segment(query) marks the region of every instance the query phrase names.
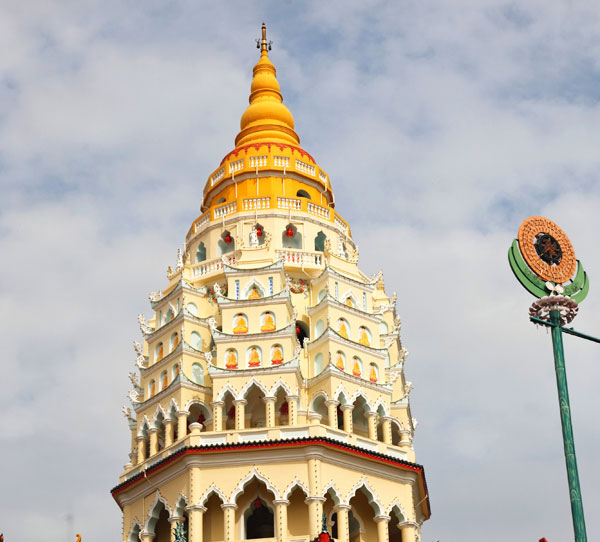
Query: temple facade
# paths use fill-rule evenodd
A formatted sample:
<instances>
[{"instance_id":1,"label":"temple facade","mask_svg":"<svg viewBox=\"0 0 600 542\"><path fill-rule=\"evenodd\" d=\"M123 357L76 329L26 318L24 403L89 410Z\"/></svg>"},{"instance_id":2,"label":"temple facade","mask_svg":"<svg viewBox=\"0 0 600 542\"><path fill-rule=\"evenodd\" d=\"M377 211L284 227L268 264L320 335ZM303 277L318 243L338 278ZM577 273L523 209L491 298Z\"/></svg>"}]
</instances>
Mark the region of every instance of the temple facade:
<instances>
[{"instance_id":1,"label":"temple facade","mask_svg":"<svg viewBox=\"0 0 600 542\"><path fill-rule=\"evenodd\" d=\"M132 407L123 407L131 432L129 460L112 494L123 513L123 541L166 542L230 542L246 540L309 542L325 530L341 542L416 542L430 509L423 467L414 461L413 436L416 423L411 413L409 396L412 386L403 373L407 351L402 347L394 297L387 296L381 273L368 277L358 269L358 252L348 224L335 209L331 178L300 145L293 118L282 99L263 24L259 62L254 66L249 103L233 148L208 177L201 202L201 215L192 223L164 289L150 294L151 317L138 316L144 341L134 342L137 370L130 374Z\"/></svg>"}]
</instances>

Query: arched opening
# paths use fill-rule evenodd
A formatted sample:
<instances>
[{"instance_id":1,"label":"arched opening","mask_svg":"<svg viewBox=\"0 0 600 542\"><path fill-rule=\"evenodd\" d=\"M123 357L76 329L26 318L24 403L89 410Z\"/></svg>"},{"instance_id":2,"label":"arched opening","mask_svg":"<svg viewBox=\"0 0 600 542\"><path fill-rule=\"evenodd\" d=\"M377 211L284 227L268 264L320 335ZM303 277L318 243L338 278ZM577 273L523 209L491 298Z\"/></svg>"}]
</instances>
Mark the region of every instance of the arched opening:
<instances>
[{"instance_id":1,"label":"arched opening","mask_svg":"<svg viewBox=\"0 0 600 542\"><path fill-rule=\"evenodd\" d=\"M391 519L388 525L389 537L389 542L403 542L402 532L400 525L404 523L406 519L398 507L399 506L394 506L390 514Z\"/></svg>"},{"instance_id":2,"label":"arched opening","mask_svg":"<svg viewBox=\"0 0 600 542\"><path fill-rule=\"evenodd\" d=\"M307 535L309 531L308 527L310 524L309 520L308 507L305 503L305 499L309 496L304 493L301 487L296 486L289 496L288 499L290 503L288 506L288 529L290 537L303 537Z\"/></svg>"},{"instance_id":3,"label":"arched opening","mask_svg":"<svg viewBox=\"0 0 600 542\"><path fill-rule=\"evenodd\" d=\"M277 426L284 426L289 425L289 407L287 399L287 394L283 388L279 388L276 394L275 411L275 422Z\"/></svg>"},{"instance_id":4,"label":"arched opening","mask_svg":"<svg viewBox=\"0 0 600 542\"><path fill-rule=\"evenodd\" d=\"M245 407L245 427L251 428L264 427L266 426L266 405L263 399L264 395L263 391L257 386L253 384L247 392L244 398L246 399L247 403Z\"/></svg>"},{"instance_id":5,"label":"arched opening","mask_svg":"<svg viewBox=\"0 0 600 542\"><path fill-rule=\"evenodd\" d=\"M235 242L232 234L226 229L221 235L221 237L217 243L218 247L218 251L219 255L222 255L234 251L235 247Z\"/></svg>"},{"instance_id":6,"label":"arched opening","mask_svg":"<svg viewBox=\"0 0 600 542\"><path fill-rule=\"evenodd\" d=\"M349 338L351 330L350 331L350 326L347 320L343 318L339 318L336 324L336 330L339 335L345 338Z\"/></svg>"},{"instance_id":7,"label":"arched opening","mask_svg":"<svg viewBox=\"0 0 600 542\"><path fill-rule=\"evenodd\" d=\"M314 375L312 376L315 376L319 374L323 371L324 367L324 357L322 353L317 353L314 359Z\"/></svg>"},{"instance_id":8,"label":"arched opening","mask_svg":"<svg viewBox=\"0 0 600 542\"><path fill-rule=\"evenodd\" d=\"M237 350L231 348L226 351L225 356L225 367L228 369L238 369L238 357Z\"/></svg>"},{"instance_id":9,"label":"arched opening","mask_svg":"<svg viewBox=\"0 0 600 542\"><path fill-rule=\"evenodd\" d=\"M248 332L248 319L246 315L242 313L239 313L234 316L233 321L233 334L244 334Z\"/></svg>"},{"instance_id":10,"label":"arched opening","mask_svg":"<svg viewBox=\"0 0 600 542\"><path fill-rule=\"evenodd\" d=\"M155 348L155 362L159 361L163 358L164 354L164 347L162 342L159 342Z\"/></svg>"},{"instance_id":11,"label":"arched opening","mask_svg":"<svg viewBox=\"0 0 600 542\"><path fill-rule=\"evenodd\" d=\"M334 361L335 366L341 371L345 371L346 367L346 358L345 354L341 351L336 351Z\"/></svg>"},{"instance_id":12,"label":"arched opening","mask_svg":"<svg viewBox=\"0 0 600 542\"><path fill-rule=\"evenodd\" d=\"M220 204L224 203L226 202L226 198L224 197L222 197L218 199L216 203L217 205Z\"/></svg>"},{"instance_id":13,"label":"arched opening","mask_svg":"<svg viewBox=\"0 0 600 542\"><path fill-rule=\"evenodd\" d=\"M204 244L204 242L200 242L200 243L197 248L196 253L196 263L199 263L206 260L206 248Z\"/></svg>"},{"instance_id":14,"label":"arched opening","mask_svg":"<svg viewBox=\"0 0 600 542\"><path fill-rule=\"evenodd\" d=\"M176 349L179 344L180 340L179 334L176 332L171 335L170 342L170 352L172 352Z\"/></svg>"},{"instance_id":15,"label":"arched opening","mask_svg":"<svg viewBox=\"0 0 600 542\"><path fill-rule=\"evenodd\" d=\"M317 302L319 302L323 300L326 296L327 294L325 289L321 289L318 293Z\"/></svg>"},{"instance_id":16,"label":"arched opening","mask_svg":"<svg viewBox=\"0 0 600 542\"><path fill-rule=\"evenodd\" d=\"M208 499L204 503L206 510L203 515L202 540L207 541L220 540L224 540L224 529L223 512L221 508L223 502L220 498L217 493L212 493Z\"/></svg>"},{"instance_id":17,"label":"arched opening","mask_svg":"<svg viewBox=\"0 0 600 542\"><path fill-rule=\"evenodd\" d=\"M243 540L248 540L270 538L274 538L275 532L273 506L272 502L274 497L267 489L263 482L254 478L245 486L243 492L237 499L238 511L241 511L244 530L243 536Z\"/></svg>"},{"instance_id":18,"label":"arched opening","mask_svg":"<svg viewBox=\"0 0 600 542\"><path fill-rule=\"evenodd\" d=\"M199 423L203 425L202 431L206 431L209 419L211 416L210 412L204 405L197 403L193 403L189 408L189 413L187 419L187 426L189 431L190 424L195 423Z\"/></svg>"},{"instance_id":19,"label":"arched opening","mask_svg":"<svg viewBox=\"0 0 600 542\"><path fill-rule=\"evenodd\" d=\"M307 191L300 189L299 191L298 189L296 196L300 198L312 199L309 193Z\"/></svg>"},{"instance_id":20,"label":"arched opening","mask_svg":"<svg viewBox=\"0 0 600 542\"><path fill-rule=\"evenodd\" d=\"M261 246L265 244L265 239L266 237L264 227L259 223L255 223L252 227L249 233L249 246L252 247Z\"/></svg>"},{"instance_id":21,"label":"arched opening","mask_svg":"<svg viewBox=\"0 0 600 542\"><path fill-rule=\"evenodd\" d=\"M321 416L320 423L325 425L329 425L329 419L327 405L326 407L325 402L326 398L322 395L317 396L312 403L312 411L320 415Z\"/></svg>"},{"instance_id":22,"label":"arched opening","mask_svg":"<svg viewBox=\"0 0 600 542\"><path fill-rule=\"evenodd\" d=\"M169 521L169 512L161 501L158 501L152 510L150 519L148 522L148 532L155 534L154 542L170 542L171 538L171 525Z\"/></svg>"},{"instance_id":23,"label":"arched opening","mask_svg":"<svg viewBox=\"0 0 600 542\"><path fill-rule=\"evenodd\" d=\"M385 321L381 321L379 324L379 331L380 335L387 334L388 332L388 326Z\"/></svg>"},{"instance_id":24,"label":"arched opening","mask_svg":"<svg viewBox=\"0 0 600 542\"><path fill-rule=\"evenodd\" d=\"M191 344L192 347L197 350L202 351L202 339L200 334L196 331L192 331L190 336Z\"/></svg>"},{"instance_id":25,"label":"arched opening","mask_svg":"<svg viewBox=\"0 0 600 542\"><path fill-rule=\"evenodd\" d=\"M369 366L369 380L372 382L377 382L379 379L379 369L376 363L372 362L371 362Z\"/></svg>"},{"instance_id":26,"label":"arched opening","mask_svg":"<svg viewBox=\"0 0 600 542\"><path fill-rule=\"evenodd\" d=\"M262 366L262 350L258 345L253 345L247 349L246 356L246 364L247 368L256 368Z\"/></svg>"},{"instance_id":27,"label":"arched opening","mask_svg":"<svg viewBox=\"0 0 600 542\"><path fill-rule=\"evenodd\" d=\"M136 522L133 526L131 530L128 538L128 542L139 542L140 538L140 536L141 526Z\"/></svg>"},{"instance_id":28,"label":"arched opening","mask_svg":"<svg viewBox=\"0 0 600 542\"><path fill-rule=\"evenodd\" d=\"M157 451L164 449L166 440L166 428L164 422L164 415L160 411L156 417L155 426L158 430L157 435Z\"/></svg>"},{"instance_id":29,"label":"arched opening","mask_svg":"<svg viewBox=\"0 0 600 542\"><path fill-rule=\"evenodd\" d=\"M325 248L326 235L325 235L323 231L320 231L314 239L315 251L319 251L323 252Z\"/></svg>"},{"instance_id":30,"label":"arched opening","mask_svg":"<svg viewBox=\"0 0 600 542\"><path fill-rule=\"evenodd\" d=\"M344 394L345 393L340 393L339 397L338 398L338 402L337 411L338 429L343 430L344 428L343 411L341 407L342 405L346 405L347 404L347 400Z\"/></svg>"},{"instance_id":31,"label":"arched opening","mask_svg":"<svg viewBox=\"0 0 600 542\"><path fill-rule=\"evenodd\" d=\"M372 336L370 330L364 326L360 326L358 330L358 342L363 345L367 346L371 346L372 344Z\"/></svg>"},{"instance_id":32,"label":"arched opening","mask_svg":"<svg viewBox=\"0 0 600 542\"><path fill-rule=\"evenodd\" d=\"M150 455L150 442L148 430L149 429L147 420L143 425L140 433L145 439L137 445L144 447L144 457L149 459Z\"/></svg>"},{"instance_id":33,"label":"arched opening","mask_svg":"<svg viewBox=\"0 0 600 542\"><path fill-rule=\"evenodd\" d=\"M366 413L370 411L365 399L360 395L354 403L354 407L352 412L353 426L353 432L359 435L364 437L368 437L368 422L367 418Z\"/></svg>"},{"instance_id":34,"label":"arched opening","mask_svg":"<svg viewBox=\"0 0 600 542\"><path fill-rule=\"evenodd\" d=\"M196 304L192 302L191 302L186 305L187 311L191 314L196 317L198 317L198 309Z\"/></svg>"},{"instance_id":35,"label":"arched opening","mask_svg":"<svg viewBox=\"0 0 600 542\"><path fill-rule=\"evenodd\" d=\"M378 415L377 426L377 440L381 442L383 442L383 420L382 418L386 415L384 409L382 405L380 405L377 410Z\"/></svg>"},{"instance_id":36,"label":"arched opening","mask_svg":"<svg viewBox=\"0 0 600 542\"><path fill-rule=\"evenodd\" d=\"M335 511L335 506L341 502L333 489L334 488L329 488L325 494L325 501L323 504L323 513L327 519L327 523L328 531L332 536L334 538L338 538L337 525L337 515Z\"/></svg>"},{"instance_id":37,"label":"arched opening","mask_svg":"<svg viewBox=\"0 0 600 542\"><path fill-rule=\"evenodd\" d=\"M160 381L160 389L161 391L165 389L168 385L168 380L167 371L165 370L161 372L159 383Z\"/></svg>"},{"instance_id":38,"label":"arched opening","mask_svg":"<svg viewBox=\"0 0 600 542\"><path fill-rule=\"evenodd\" d=\"M302 347L304 347L305 340L310 338L310 333L309 328L307 324L301 321L297 320L296 323L296 335L299 342Z\"/></svg>"},{"instance_id":39,"label":"arched opening","mask_svg":"<svg viewBox=\"0 0 600 542\"><path fill-rule=\"evenodd\" d=\"M324 332L325 326L324 321L321 319L316 322L315 327L315 337L318 338Z\"/></svg>"},{"instance_id":40,"label":"arched opening","mask_svg":"<svg viewBox=\"0 0 600 542\"><path fill-rule=\"evenodd\" d=\"M274 344L271 348L271 365L281 365L284 361L284 356L283 352L284 352L283 348L281 344Z\"/></svg>"},{"instance_id":41,"label":"arched opening","mask_svg":"<svg viewBox=\"0 0 600 542\"><path fill-rule=\"evenodd\" d=\"M296 226L291 223L287 225L282 233L282 245L284 248L297 249L302 249L302 238L301 234L297 230Z\"/></svg>"},{"instance_id":42,"label":"arched opening","mask_svg":"<svg viewBox=\"0 0 600 542\"><path fill-rule=\"evenodd\" d=\"M357 377L362 377L363 375L363 365L362 361L358 356L354 356L352 360L352 374Z\"/></svg>"},{"instance_id":43,"label":"arched opening","mask_svg":"<svg viewBox=\"0 0 600 542\"><path fill-rule=\"evenodd\" d=\"M355 496L350 499L351 512L354 517L355 524L349 521L350 541L352 542L360 540L378 540L377 527L374 518L378 511L374 509L373 497L368 490L363 486L356 492Z\"/></svg>"},{"instance_id":44,"label":"arched opening","mask_svg":"<svg viewBox=\"0 0 600 542\"><path fill-rule=\"evenodd\" d=\"M204 370L201 364L196 362L192 364L192 379L196 384L200 385L204 385Z\"/></svg>"},{"instance_id":45,"label":"arched opening","mask_svg":"<svg viewBox=\"0 0 600 542\"><path fill-rule=\"evenodd\" d=\"M176 404L172 404L169 410L167 417L168 419L173 420L172 424L173 430L173 442L177 441L179 437L178 431L177 414L177 409L175 405Z\"/></svg>"},{"instance_id":46,"label":"arched opening","mask_svg":"<svg viewBox=\"0 0 600 542\"><path fill-rule=\"evenodd\" d=\"M393 421L392 422L392 427L391 425L392 433L392 444L398 446L400 445L401 437L402 439L401 435L400 428L397 422Z\"/></svg>"},{"instance_id":47,"label":"arched opening","mask_svg":"<svg viewBox=\"0 0 600 542\"><path fill-rule=\"evenodd\" d=\"M227 392L224 398L224 402L223 425L226 430L235 429L235 410L234 399L231 393Z\"/></svg>"},{"instance_id":48,"label":"arched opening","mask_svg":"<svg viewBox=\"0 0 600 542\"><path fill-rule=\"evenodd\" d=\"M177 363L172 366L171 373L171 381L173 382L179 376L180 368L179 364Z\"/></svg>"}]
</instances>

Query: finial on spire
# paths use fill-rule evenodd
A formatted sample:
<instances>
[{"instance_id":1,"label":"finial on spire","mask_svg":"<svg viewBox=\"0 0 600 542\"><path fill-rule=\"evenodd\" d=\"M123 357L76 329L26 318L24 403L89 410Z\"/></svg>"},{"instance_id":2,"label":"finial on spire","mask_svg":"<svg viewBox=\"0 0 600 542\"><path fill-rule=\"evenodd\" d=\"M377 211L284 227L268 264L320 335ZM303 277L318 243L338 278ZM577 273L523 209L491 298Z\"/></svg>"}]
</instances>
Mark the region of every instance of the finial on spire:
<instances>
[{"instance_id":1,"label":"finial on spire","mask_svg":"<svg viewBox=\"0 0 600 542\"><path fill-rule=\"evenodd\" d=\"M266 53L272 49L272 41L267 41L266 36L266 26L264 22L262 24L262 38L256 40L257 46L261 51L261 55Z\"/></svg>"}]
</instances>

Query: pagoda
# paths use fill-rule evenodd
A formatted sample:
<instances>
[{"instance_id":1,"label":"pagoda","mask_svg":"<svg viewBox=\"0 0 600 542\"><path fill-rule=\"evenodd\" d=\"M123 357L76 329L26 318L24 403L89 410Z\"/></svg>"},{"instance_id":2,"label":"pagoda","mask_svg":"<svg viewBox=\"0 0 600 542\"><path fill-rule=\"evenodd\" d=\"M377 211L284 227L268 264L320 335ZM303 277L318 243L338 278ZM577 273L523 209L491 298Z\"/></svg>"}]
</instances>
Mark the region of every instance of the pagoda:
<instances>
[{"instance_id":1,"label":"pagoda","mask_svg":"<svg viewBox=\"0 0 600 542\"><path fill-rule=\"evenodd\" d=\"M416 426L408 398L413 385L404 378L406 352L401 343L395 300L386 294L381 271L370 278L358 269L358 252L348 224L335 209L331 178L301 146L292 115L283 102L263 23L259 59L254 68L248 107L242 116L234 147L208 177L202 196L201 215L193 221L164 289L150 294L151 318L138 315L143 341L134 343L137 371L130 373L132 406L123 409L131 431L129 460L112 494L123 513L123 542L231 542L245 540L308 542L325 533L342 542L414 542L420 540L421 524L431 516L423 466L416 463L412 440Z\"/></svg>"}]
</instances>

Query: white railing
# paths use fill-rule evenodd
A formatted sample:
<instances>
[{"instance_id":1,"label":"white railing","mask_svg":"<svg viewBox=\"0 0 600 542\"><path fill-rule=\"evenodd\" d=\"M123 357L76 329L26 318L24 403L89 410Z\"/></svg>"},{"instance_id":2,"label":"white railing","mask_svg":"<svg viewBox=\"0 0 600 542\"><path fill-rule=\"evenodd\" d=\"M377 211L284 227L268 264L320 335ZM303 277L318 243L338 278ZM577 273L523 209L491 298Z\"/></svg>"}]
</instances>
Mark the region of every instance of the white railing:
<instances>
[{"instance_id":1,"label":"white railing","mask_svg":"<svg viewBox=\"0 0 600 542\"><path fill-rule=\"evenodd\" d=\"M281 167L289 167L290 161L289 157L275 156L273 157L274 161L274 166Z\"/></svg>"},{"instance_id":2,"label":"white railing","mask_svg":"<svg viewBox=\"0 0 600 542\"><path fill-rule=\"evenodd\" d=\"M223 270L223 258L221 257L213 260L207 261L192 265L192 273L193 277L197 277L206 275ZM231 256L229 257L225 257L225 262L229 265L235 265L236 262L235 257Z\"/></svg>"},{"instance_id":3,"label":"white railing","mask_svg":"<svg viewBox=\"0 0 600 542\"><path fill-rule=\"evenodd\" d=\"M299 160L296 160L296 170L300 171L307 174L314 176L315 174L315 167Z\"/></svg>"},{"instance_id":4,"label":"white railing","mask_svg":"<svg viewBox=\"0 0 600 542\"><path fill-rule=\"evenodd\" d=\"M323 171L319 170L319 178L323 183L327 185L328 184L328 180L327 176Z\"/></svg>"},{"instance_id":5,"label":"white railing","mask_svg":"<svg viewBox=\"0 0 600 542\"><path fill-rule=\"evenodd\" d=\"M225 204L221 206L214 209L214 217L215 219L223 217L236 212L237 210L237 202L230 202L232 203Z\"/></svg>"},{"instance_id":6,"label":"white railing","mask_svg":"<svg viewBox=\"0 0 600 542\"><path fill-rule=\"evenodd\" d=\"M266 209L270 208L270 198L266 197L265 198L261 198L245 199L243 202L243 211Z\"/></svg>"},{"instance_id":7,"label":"white railing","mask_svg":"<svg viewBox=\"0 0 600 542\"><path fill-rule=\"evenodd\" d=\"M310 252L299 251L288 249L290 250L276 250L278 259L280 259L286 264L293 264L301 266L320 267L323 265L323 254Z\"/></svg>"},{"instance_id":8,"label":"white railing","mask_svg":"<svg viewBox=\"0 0 600 542\"><path fill-rule=\"evenodd\" d=\"M217 170L211 177L211 186L215 184L223 178L225 174L225 168L224 166Z\"/></svg>"},{"instance_id":9,"label":"white railing","mask_svg":"<svg viewBox=\"0 0 600 542\"><path fill-rule=\"evenodd\" d=\"M322 218L330 219L330 213L329 209L319 206L309 202L307 202L307 209L309 213L314 214Z\"/></svg>"},{"instance_id":10,"label":"white railing","mask_svg":"<svg viewBox=\"0 0 600 542\"><path fill-rule=\"evenodd\" d=\"M301 210L301 200L288 198L279 197L277 198L278 204L278 208L284 209Z\"/></svg>"},{"instance_id":11,"label":"white railing","mask_svg":"<svg viewBox=\"0 0 600 542\"><path fill-rule=\"evenodd\" d=\"M242 169L243 169L244 165L244 159L240 159L238 160L230 163L229 166L229 173L233 173Z\"/></svg>"},{"instance_id":12,"label":"white railing","mask_svg":"<svg viewBox=\"0 0 600 542\"><path fill-rule=\"evenodd\" d=\"M249 157L249 165L254 168L257 167L262 167L267 165L267 156L258 156L254 157Z\"/></svg>"},{"instance_id":13,"label":"white railing","mask_svg":"<svg viewBox=\"0 0 600 542\"><path fill-rule=\"evenodd\" d=\"M194 232L196 233L205 225L209 222L210 218L210 213L207 212L196 220L194 227Z\"/></svg>"},{"instance_id":14,"label":"white railing","mask_svg":"<svg viewBox=\"0 0 600 542\"><path fill-rule=\"evenodd\" d=\"M336 214L335 219L335 225L340 228L345 232L347 231L347 226Z\"/></svg>"}]
</instances>

